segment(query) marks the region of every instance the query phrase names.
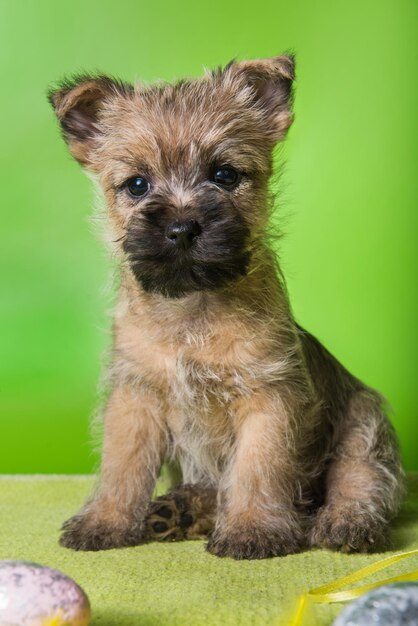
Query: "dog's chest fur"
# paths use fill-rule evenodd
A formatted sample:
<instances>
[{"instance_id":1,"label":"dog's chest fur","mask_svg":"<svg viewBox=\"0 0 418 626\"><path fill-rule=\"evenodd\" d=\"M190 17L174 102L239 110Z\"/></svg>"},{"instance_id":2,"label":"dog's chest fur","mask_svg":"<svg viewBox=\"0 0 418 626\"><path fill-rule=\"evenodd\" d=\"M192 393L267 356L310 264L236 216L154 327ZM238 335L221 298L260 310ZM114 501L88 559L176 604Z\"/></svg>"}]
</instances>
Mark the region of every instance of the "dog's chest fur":
<instances>
[{"instance_id":1,"label":"dog's chest fur","mask_svg":"<svg viewBox=\"0 0 418 626\"><path fill-rule=\"evenodd\" d=\"M248 384L243 373L223 364L210 364L192 359L186 354L176 356L175 374L171 379L167 399L169 406L167 418L173 439L174 454L179 458L186 482L211 482L218 480L226 459L230 457L238 426L240 406L250 394Z\"/></svg>"},{"instance_id":2,"label":"dog's chest fur","mask_svg":"<svg viewBox=\"0 0 418 626\"><path fill-rule=\"evenodd\" d=\"M124 308L123 323L118 325L117 346L126 367L138 382L159 396L162 414L160 418L166 422L170 433L172 454L180 460L185 482L217 482L226 461L230 457L236 435L250 395L279 365L260 358L257 348L263 349L261 331L250 324L244 324L233 315L215 316L195 315L190 311L175 311L182 322L171 320L167 315L163 324L149 318L148 331L144 331L145 311L130 313ZM136 319L139 314L141 319L140 327ZM176 335L172 335L171 328L176 328Z\"/></svg>"}]
</instances>

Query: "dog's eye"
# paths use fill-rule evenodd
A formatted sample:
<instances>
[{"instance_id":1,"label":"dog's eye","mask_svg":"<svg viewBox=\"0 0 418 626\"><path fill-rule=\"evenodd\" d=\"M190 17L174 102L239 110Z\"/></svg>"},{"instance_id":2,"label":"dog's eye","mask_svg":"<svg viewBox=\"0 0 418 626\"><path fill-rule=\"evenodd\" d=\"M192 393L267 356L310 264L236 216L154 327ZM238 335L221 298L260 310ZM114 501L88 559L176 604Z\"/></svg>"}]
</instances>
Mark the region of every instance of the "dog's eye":
<instances>
[{"instance_id":1,"label":"dog's eye","mask_svg":"<svg viewBox=\"0 0 418 626\"><path fill-rule=\"evenodd\" d=\"M125 185L130 195L136 198L144 195L149 189L149 182L145 178L141 177L134 177L126 181Z\"/></svg>"},{"instance_id":2,"label":"dog's eye","mask_svg":"<svg viewBox=\"0 0 418 626\"><path fill-rule=\"evenodd\" d=\"M215 183L223 187L230 188L235 186L239 180L239 174L233 167L224 165L226 166L217 167L213 170L212 179Z\"/></svg>"}]
</instances>

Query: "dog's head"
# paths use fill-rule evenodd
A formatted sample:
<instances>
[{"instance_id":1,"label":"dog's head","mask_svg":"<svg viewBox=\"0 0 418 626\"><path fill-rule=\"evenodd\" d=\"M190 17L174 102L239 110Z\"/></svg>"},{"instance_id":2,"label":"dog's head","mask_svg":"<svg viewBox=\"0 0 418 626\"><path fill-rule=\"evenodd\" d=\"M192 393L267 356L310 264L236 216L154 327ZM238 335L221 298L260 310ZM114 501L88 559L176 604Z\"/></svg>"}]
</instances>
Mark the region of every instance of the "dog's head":
<instances>
[{"instance_id":1,"label":"dog's head","mask_svg":"<svg viewBox=\"0 0 418 626\"><path fill-rule=\"evenodd\" d=\"M291 102L294 63L291 57L281 56L276 58L230 63L225 69L212 72L199 79L147 86L133 86L105 77L83 76L62 84L49 95L72 155L88 170L96 174L104 190L115 236L136 278L146 291L161 293L168 297L179 297L193 291L219 288L245 274L250 260L252 245L265 226L267 218L268 179L271 173L273 146L284 137L292 121Z\"/></svg>"}]
</instances>

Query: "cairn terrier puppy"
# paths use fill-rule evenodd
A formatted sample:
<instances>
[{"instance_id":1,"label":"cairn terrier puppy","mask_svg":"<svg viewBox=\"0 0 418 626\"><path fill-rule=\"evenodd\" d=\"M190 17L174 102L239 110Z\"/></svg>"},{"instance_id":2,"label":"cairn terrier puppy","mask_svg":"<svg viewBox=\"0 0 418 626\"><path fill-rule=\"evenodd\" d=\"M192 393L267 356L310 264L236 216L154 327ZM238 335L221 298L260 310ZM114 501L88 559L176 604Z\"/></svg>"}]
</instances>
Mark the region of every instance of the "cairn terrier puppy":
<instances>
[{"instance_id":1,"label":"cairn terrier puppy","mask_svg":"<svg viewBox=\"0 0 418 626\"><path fill-rule=\"evenodd\" d=\"M348 372L313 336L298 325L293 317L275 255L269 244L268 223L273 201L269 189L273 147L284 138L292 122L293 57L283 57L237 62L193 80L134 86L103 76L80 76L50 92L49 97L72 155L100 183L106 200L108 221L120 261L120 280L114 318L114 340L110 372L111 390L104 414L104 435L100 481L81 511L64 524L61 545L78 550L97 550L136 545L151 539L172 540L209 536L207 548L212 554L240 559L256 559L293 553L305 546L321 546L346 551L367 551L386 545L389 521L398 510L402 488L402 473L396 438L382 406L382 397ZM170 459L180 463L183 484L151 503L153 491L162 463Z\"/></svg>"}]
</instances>

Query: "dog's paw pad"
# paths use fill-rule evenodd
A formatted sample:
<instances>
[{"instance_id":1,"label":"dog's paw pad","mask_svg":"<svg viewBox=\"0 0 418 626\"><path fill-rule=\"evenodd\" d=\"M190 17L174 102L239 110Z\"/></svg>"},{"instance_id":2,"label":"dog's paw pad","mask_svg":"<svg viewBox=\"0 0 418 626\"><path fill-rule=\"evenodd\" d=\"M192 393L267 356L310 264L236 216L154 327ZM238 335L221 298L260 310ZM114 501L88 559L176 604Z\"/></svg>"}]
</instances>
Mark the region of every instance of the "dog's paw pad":
<instances>
[{"instance_id":1,"label":"dog's paw pad","mask_svg":"<svg viewBox=\"0 0 418 626\"><path fill-rule=\"evenodd\" d=\"M158 534L165 533L168 529L167 524L163 522L154 522L152 525L153 531Z\"/></svg>"},{"instance_id":2,"label":"dog's paw pad","mask_svg":"<svg viewBox=\"0 0 418 626\"><path fill-rule=\"evenodd\" d=\"M161 506L155 513L162 517L166 519L171 519L173 515L173 511L167 506Z\"/></svg>"},{"instance_id":3,"label":"dog's paw pad","mask_svg":"<svg viewBox=\"0 0 418 626\"><path fill-rule=\"evenodd\" d=\"M148 514L145 521L147 537L152 540L165 541L173 541L185 539L187 530L194 522L193 516L190 512L185 510L186 504L182 498L176 497L171 497L168 495L157 499L155 502L151 503Z\"/></svg>"},{"instance_id":4,"label":"dog's paw pad","mask_svg":"<svg viewBox=\"0 0 418 626\"><path fill-rule=\"evenodd\" d=\"M180 515L180 524L181 528L187 528L191 526L194 522L193 517L190 513L187 512Z\"/></svg>"}]
</instances>

